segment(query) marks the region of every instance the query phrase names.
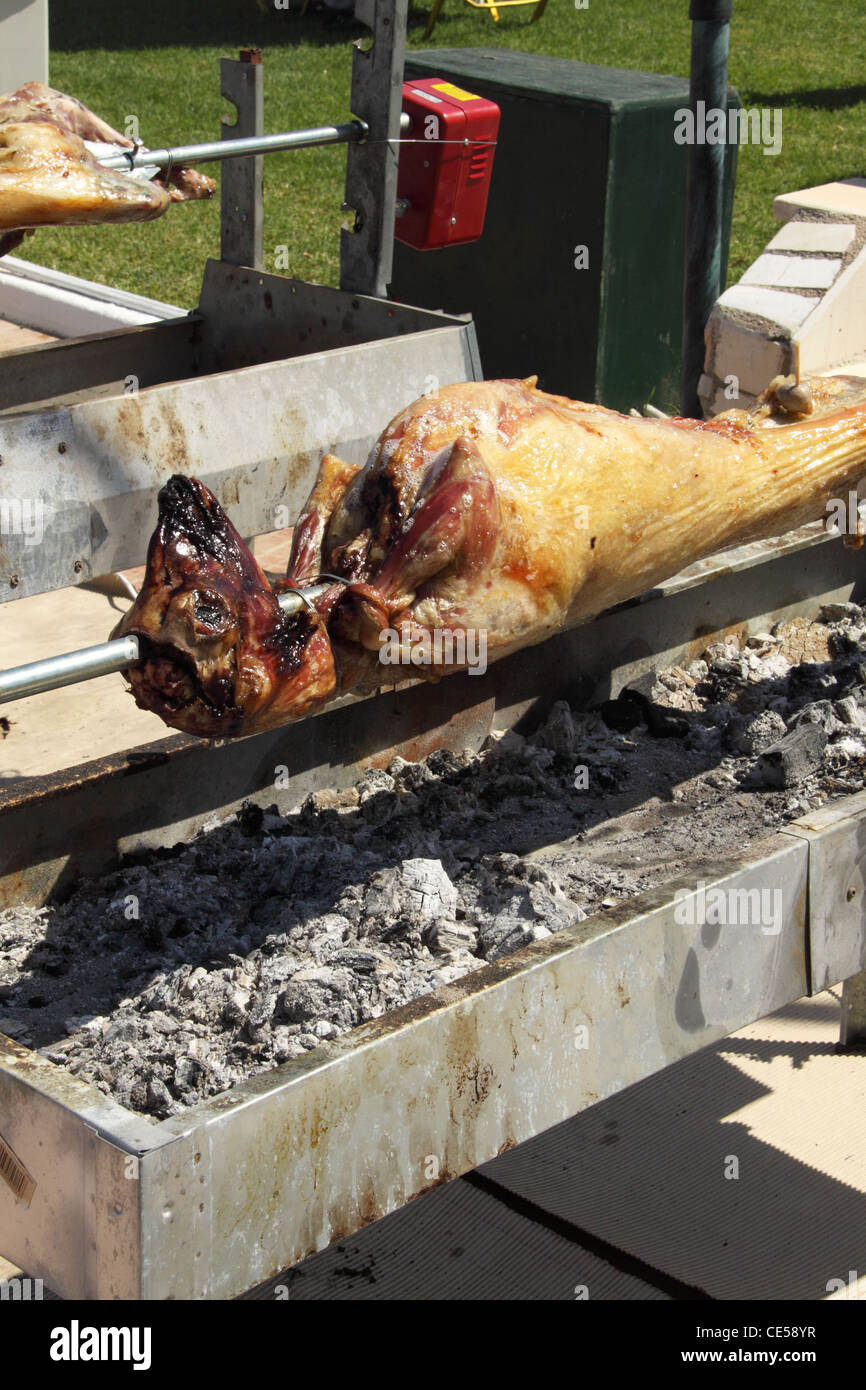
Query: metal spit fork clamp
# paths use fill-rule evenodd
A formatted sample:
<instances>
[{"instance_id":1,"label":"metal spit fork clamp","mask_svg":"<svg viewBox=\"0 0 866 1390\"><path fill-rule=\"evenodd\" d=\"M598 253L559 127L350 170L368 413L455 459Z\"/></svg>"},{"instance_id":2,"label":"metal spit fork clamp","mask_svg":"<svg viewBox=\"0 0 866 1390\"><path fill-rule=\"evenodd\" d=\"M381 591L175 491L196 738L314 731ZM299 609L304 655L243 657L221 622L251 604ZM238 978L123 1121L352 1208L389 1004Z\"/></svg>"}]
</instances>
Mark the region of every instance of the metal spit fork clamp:
<instances>
[{"instance_id":1,"label":"metal spit fork clamp","mask_svg":"<svg viewBox=\"0 0 866 1390\"><path fill-rule=\"evenodd\" d=\"M479 239L483 230L500 116L499 107L491 100L466 91L442 78L433 77L403 83L403 110L412 120L412 139L401 144L398 180L398 199L409 205L395 224L395 238L419 250L433 250Z\"/></svg>"}]
</instances>

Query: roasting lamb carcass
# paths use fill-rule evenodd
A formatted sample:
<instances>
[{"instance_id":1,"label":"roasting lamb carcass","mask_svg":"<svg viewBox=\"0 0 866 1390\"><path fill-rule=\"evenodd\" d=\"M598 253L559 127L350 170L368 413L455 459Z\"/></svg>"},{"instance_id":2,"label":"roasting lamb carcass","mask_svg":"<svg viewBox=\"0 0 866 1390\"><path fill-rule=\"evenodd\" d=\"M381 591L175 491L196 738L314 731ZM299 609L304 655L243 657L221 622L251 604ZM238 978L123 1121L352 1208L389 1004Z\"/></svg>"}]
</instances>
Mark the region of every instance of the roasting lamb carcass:
<instances>
[{"instance_id":1,"label":"roasting lamb carcass","mask_svg":"<svg viewBox=\"0 0 866 1390\"><path fill-rule=\"evenodd\" d=\"M543 393L530 380L465 383L447 387L403 410L384 431L362 470L327 455L295 531L286 586L306 586L322 575L336 579L312 610L290 619L262 600L255 641L292 652L283 676L274 664L267 692L246 700L245 636L222 636L221 681L207 686L211 648L191 617L202 581L222 583L220 554L180 540L176 572L162 560L167 536L189 527L179 483L164 499L142 591L113 634L137 633L143 640L148 678L130 672L137 699L179 729L215 736L248 734L302 717L340 693L389 685L409 674L379 661L383 635L397 632L410 644L424 634L482 632L491 658L538 643L565 626L586 620L725 547L778 534L823 516L828 499L847 491L866 473L866 397L861 386L816 384L819 407L811 416L802 390L782 413L783 383L751 416L739 410L711 421L639 419ZM444 658L410 670L432 680L465 665L443 642ZM208 493L210 523L217 533L231 525ZM770 429L780 414L791 422Z\"/></svg>"}]
</instances>

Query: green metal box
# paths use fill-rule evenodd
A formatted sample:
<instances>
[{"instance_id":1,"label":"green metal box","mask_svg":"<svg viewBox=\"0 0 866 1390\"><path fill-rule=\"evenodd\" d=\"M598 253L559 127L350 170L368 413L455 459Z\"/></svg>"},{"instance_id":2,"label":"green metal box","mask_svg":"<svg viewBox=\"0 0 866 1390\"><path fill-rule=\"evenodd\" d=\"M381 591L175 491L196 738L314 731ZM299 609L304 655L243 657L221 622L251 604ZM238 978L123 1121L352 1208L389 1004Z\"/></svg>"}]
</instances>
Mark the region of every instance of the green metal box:
<instances>
[{"instance_id":1,"label":"green metal box","mask_svg":"<svg viewBox=\"0 0 866 1390\"><path fill-rule=\"evenodd\" d=\"M440 75L499 104L502 114L484 235L477 243L424 253L396 242L391 292L400 301L474 316L485 377L537 375L544 389L622 409L650 402L667 411L679 411L687 146L675 143L676 112L689 104L688 79L597 66L491 48L429 50L406 57L406 78ZM727 252L737 146L727 148L724 251ZM729 104L737 104L735 91L729 88Z\"/></svg>"}]
</instances>

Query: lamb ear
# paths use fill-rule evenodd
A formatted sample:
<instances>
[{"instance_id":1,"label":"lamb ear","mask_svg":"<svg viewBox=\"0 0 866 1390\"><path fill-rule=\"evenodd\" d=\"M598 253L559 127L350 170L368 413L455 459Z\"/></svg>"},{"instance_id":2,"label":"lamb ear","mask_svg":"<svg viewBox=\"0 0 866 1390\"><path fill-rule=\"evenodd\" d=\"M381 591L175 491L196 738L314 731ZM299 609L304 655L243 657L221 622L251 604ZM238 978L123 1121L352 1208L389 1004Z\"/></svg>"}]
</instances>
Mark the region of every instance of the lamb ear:
<instances>
[{"instance_id":1,"label":"lamb ear","mask_svg":"<svg viewBox=\"0 0 866 1390\"><path fill-rule=\"evenodd\" d=\"M295 525L292 547L287 569L287 580L298 585L312 581L327 567L323 555L324 538L332 513L353 479L360 470L360 466L348 463L331 454L325 454L321 461L316 481Z\"/></svg>"}]
</instances>

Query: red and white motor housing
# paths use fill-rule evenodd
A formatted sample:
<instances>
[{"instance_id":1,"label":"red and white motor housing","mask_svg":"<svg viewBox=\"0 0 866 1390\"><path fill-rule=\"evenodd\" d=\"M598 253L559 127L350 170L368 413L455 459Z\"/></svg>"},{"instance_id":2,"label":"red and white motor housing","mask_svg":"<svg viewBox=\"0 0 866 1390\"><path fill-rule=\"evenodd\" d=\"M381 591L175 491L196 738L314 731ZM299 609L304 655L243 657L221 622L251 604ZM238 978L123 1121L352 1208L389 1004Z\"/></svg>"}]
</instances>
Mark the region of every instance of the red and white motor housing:
<instances>
[{"instance_id":1,"label":"red and white motor housing","mask_svg":"<svg viewBox=\"0 0 866 1390\"><path fill-rule=\"evenodd\" d=\"M405 209L395 224L395 238L419 250L431 250L476 240L482 235L500 116L499 107L492 101L466 91L439 77L403 82L403 110L413 120L409 140L401 145L398 179L398 198Z\"/></svg>"}]
</instances>

